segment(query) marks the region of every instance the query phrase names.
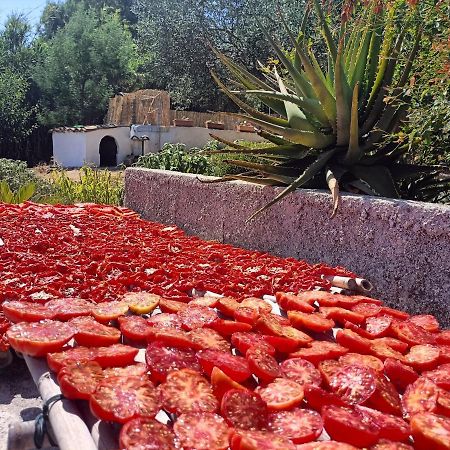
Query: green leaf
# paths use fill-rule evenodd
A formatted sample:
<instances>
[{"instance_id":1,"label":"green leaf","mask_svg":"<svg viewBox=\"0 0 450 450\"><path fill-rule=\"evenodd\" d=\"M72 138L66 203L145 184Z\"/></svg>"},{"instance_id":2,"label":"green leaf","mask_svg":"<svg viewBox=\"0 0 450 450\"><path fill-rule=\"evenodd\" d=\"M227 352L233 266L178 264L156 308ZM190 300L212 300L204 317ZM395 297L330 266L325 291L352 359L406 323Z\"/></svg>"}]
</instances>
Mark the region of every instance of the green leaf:
<instances>
[{"instance_id":1,"label":"green leaf","mask_svg":"<svg viewBox=\"0 0 450 450\"><path fill-rule=\"evenodd\" d=\"M280 193L272 200L267 204L254 213L247 221L251 220L261 213L269 208L299 187L300 187L306 183L319 173L323 169L334 154L337 150L333 149L323 153L308 167L305 170L294 182Z\"/></svg>"},{"instance_id":2,"label":"green leaf","mask_svg":"<svg viewBox=\"0 0 450 450\"><path fill-rule=\"evenodd\" d=\"M238 144L232 141L227 140L217 135L210 133L210 137L215 140L226 145L235 149L239 149L243 150L247 148L243 145Z\"/></svg>"},{"instance_id":3,"label":"green leaf","mask_svg":"<svg viewBox=\"0 0 450 450\"><path fill-rule=\"evenodd\" d=\"M420 47L422 32L423 31L421 27L417 27L415 35L415 39L413 47L408 57L408 59L398 83L396 87L403 87L407 83L412 65L415 59L417 53Z\"/></svg>"},{"instance_id":4,"label":"green leaf","mask_svg":"<svg viewBox=\"0 0 450 450\"><path fill-rule=\"evenodd\" d=\"M34 194L36 190L36 184L32 182L30 182L20 187L18 191L15 196L16 198L17 203L22 203L31 199L31 198Z\"/></svg>"},{"instance_id":5,"label":"green leaf","mask_svg":"<svg viewBox=\"0 0 450 450\"><path fill-rule=\"evenodd\" d=\"M349 168L349 171L357 178L368 184L371 189L379 195L390 198L399 198L399 194L396 185L388 168L384 166L370 166L354 165Z\"/></svg>"},{"instance_id":6,"label":"green leaf","mask_svg":"<svg viewBox=\"0 0 450 450\"><path fill-rule=\"evenodd\" d=\"M356 83L362 84L367 65L367 60L372 34L372 32L366 31L364 35L364 38L361 43L356 60L355 66L350 73L352 73L350 80L350 88L354 87Z\"/></svg>"},{"instance_id":7,"label":"green leaf","mask_svg":"<svg viewBox=\"0 0 450 450\"><path fill-rule=\"evenodd\" d=\"M282 138L281 136L274 134L262 129L258 130L257 129L257 134L261 137L274 144L279 145L292 145L292 142Z\"/></svg>"},{"instance_id":8,"label":"green leaf","mask_svg":"<svg viewBox=\"0 0 450 450\"><path fill-rule=\"evenodd\" d=\"M275 175L279 175L284 176L285 180L289 180L284 183L289 184L295 180L296 176L298 176L298 168L292 167L287 167L278 165L270 164L262 164L248 161L240 160L225 160L226 163L239 167L249 169L260 172L264 174Z\"/></svg>"},{"instance_id":9,"label":"green leaf","mask_svg":"<svg viewBox=\"0 0 450 450\"><path fill-rule=\"evenodd\" d=\"M319 0L313 0L313 1L317 16L318 16L324 38L332 57L332 60L335 61L337 57L337 47L334 39L329 28L322 10Z\"/></svg>"},{"instance_id":10,"label":"green leaf","mask_svg":"<svg viewBox=\"0 0 450 450\"><path fill-rule=\"evenodd\" d=\"M360 147L359 142L359 135L358 112L358 105L359 83L354 86L352 102L351 111L351 115L349 143L348 150L344 159L344 163L350 165L355 163L363 156L363 152Z\"/></svg>"},{"instance_id":11,"label":"green leaf","mask_svg":"<svg viewBox=\"0 0 450 450\"><path fill-rule=\"evenodd\" d=\"M270 155L290 158L295 159L302 159L310 153L310 148L299 145L293 144L287 145L278 145L274 147L250 148L230 149L226 149L211 151L207 154L234 154L232 153L241 154L248 154L257 155L266 154Z\"/></svg>"},{"instance_id":12,"label":"green leaf","mask_svg":"<svg viewBox=\"0 0 450 450\"><path fill-rule=\"evenodd\" d=\"M0 202L5 203L14 203L14 195L6 181L1 181L0 184Z\"/></svg>"},{"instance_id":13,"label":"green leaf","mask_svg":"<svg viewBox=\"0 0 450 450\"><path fill-rule=\"evenodd\" d=\"M336 133L337 135L337 146L344 146L348 145L349 140L351 113L351 101L348 84L344 71L342 61L343 41L342 38L339 45L335 68L335 87L336 99L337 121Z\"/></svg>"}]
</instances>

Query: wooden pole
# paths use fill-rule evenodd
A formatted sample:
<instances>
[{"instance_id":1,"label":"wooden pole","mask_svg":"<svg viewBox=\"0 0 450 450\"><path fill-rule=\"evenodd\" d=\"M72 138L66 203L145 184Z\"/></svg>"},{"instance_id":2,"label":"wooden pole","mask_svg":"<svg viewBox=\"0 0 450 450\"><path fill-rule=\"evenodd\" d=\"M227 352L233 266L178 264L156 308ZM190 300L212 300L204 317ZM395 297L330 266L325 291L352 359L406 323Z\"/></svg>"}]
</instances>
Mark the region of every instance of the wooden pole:
<instances>
[{"instance_id":1,"label":"wooden pole","mask_svg":"<svg viewBox=\"0 0 450 450\"><path fill-rule=\"evenodd\" d=\"M64 399L54 403L49 409L49 417L55 439L58 445L61 450L96 450L97 448L77 406L70 400ZM50 398L61 393L60 389L55 379L54 375L50 373L47 365L45 359L40 359L24 356L27 365L44 403Z\"/></svg>"}]
</instances>

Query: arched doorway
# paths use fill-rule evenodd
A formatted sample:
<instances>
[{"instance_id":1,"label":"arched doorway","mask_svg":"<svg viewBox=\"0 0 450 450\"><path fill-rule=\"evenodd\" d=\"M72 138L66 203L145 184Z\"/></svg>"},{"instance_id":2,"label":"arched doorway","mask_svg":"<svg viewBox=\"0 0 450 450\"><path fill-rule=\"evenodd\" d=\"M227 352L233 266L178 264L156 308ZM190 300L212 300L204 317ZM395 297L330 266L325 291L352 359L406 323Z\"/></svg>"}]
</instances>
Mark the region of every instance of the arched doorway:
<instances>
[{"instance_id":1,"label":"arched doorway","mask_svg":"<svg viewBox=\"0 0 450 450\"><path fill-rule=\"evenodd\" d=\"M100 142L99 148L100 160L100 167L113 167L117 166L117 144L114 138L110 136L105 136Z\"/></svg>"}]
</instances>

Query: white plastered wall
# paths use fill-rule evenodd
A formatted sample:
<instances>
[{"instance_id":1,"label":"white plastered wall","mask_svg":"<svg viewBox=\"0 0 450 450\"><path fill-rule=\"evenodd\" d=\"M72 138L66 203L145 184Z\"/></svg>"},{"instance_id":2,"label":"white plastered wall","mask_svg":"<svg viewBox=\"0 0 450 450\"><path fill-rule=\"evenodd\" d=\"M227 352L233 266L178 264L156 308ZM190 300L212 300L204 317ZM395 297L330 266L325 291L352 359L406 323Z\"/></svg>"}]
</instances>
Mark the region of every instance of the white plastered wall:
<instances>
[{"instance_id":1,"label":"white plastered wall","mask_svg":"<svg viewBox=\"0 0 450 450\"><path fill-rule=\"evenodd\" d=\"M86 138L88 133L80 132L54 132L52 136L53 142L53 156L56 163L63 167L80 167L86 162Z\"/></svg>"}]
</instances>

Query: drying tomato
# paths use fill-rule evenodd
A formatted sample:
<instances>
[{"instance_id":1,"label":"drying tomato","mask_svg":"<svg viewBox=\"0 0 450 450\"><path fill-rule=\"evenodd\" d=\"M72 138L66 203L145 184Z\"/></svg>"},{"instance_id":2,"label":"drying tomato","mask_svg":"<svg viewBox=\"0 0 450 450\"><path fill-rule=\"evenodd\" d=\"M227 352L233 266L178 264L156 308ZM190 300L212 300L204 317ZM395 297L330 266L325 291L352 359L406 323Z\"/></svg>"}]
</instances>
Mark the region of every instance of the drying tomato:
<instances>
[{"instance_id":1,"label":"drying tomato","mask_svg":"<svg viewBox=\"0 0 450 450\"><path fill-rule=\"evenodd\" d=\"M319 311L325 317L329 319L333 319L335 321L343 324L347 321L357 324L362 324L365 320L365 316L361 314L342 308L338 307L324 307L320 306Z\"/></svg>"},{"instance_id":2,"label":"drying tomato","mask_svg":"<svg viewBox=\"0 0 450 450\"><path fill-rule=\"evenodd\" d=\"M297 311L305 313L310 313L315 311L315 307L305 301L304 301L296 295L292 294L277 292L276 295L276 300L280 307L287 311Z\"/></svg>"},{"instance_id":3,"label":"drying tomato","mask_svg":"<svg viewBox=\"0 0 450 450\"><path fill-rule=\"evenodd\" d=\"M366 405L388 414L401 415L401 406L400 397L394 385L385 378L383 374L377 373L376 380L376 387L375 391L368 401Z\"/></svg>"},{"instance_id":4,"label":"drying tomato","mask_svg":"<svg viewBox=\"0 0 450 450\"><path fill-rule=\"evenodd\" d=\"M235 356L218 350L207 349L205 350L200 350L197 354L198 359L205 373L210 376L212 371L213 367L217 367L229 376L235 381L240 382L247 380L251 375L249 365L245 358L239 356Z\"/></svg>"},{"instance_id":5,"label":"drying tomato","mask_svg":"<svg viewBox=\"0 0 450 450\"><path fill-rule=\"evenodd\" d=\"M370 349L372 342L368 339L364 337L353 331L353 329L339 329L336 334L336 341L341 345L355 352L359 352L365 354L370 353Z\"/></svg>"},{"instance_id":6,"label":"drying tomato","mask_svg":"<svg viewBox=\"0 0 450 450\"><path fill-rule=\"evenodd\" d=\"M422 375L426 377L431 380L444 390L450 390L450 364L443 364L436 369L432 371L428 372L424 372Z\"/></svg>"},{"instance_id":7,"label":"drying tomato","mask_svg":"<svg viewBox=\"0 0 450 450\"><path fill-rule=\"evenodd\" d=\"M215 311L211 308L195 305L189 305L185 309L181 310L178 315L182 323L183 328L190 330L197 328L201 328L205 326L208 326L217 319L217 315Z\"/></svg>"},{"instance_id":8,"label":"drying tomato","mask_svg":"<svg viewBox=\"0 0 450 450\"><path fill-rule=\"evenodd\" d=\"M63 367L58 374L58 383L62 393L66 398L75 400L80 399L89 400L90 396L95 390L97 384L103 379L103 372L99 364L93 361L89 361L87 362L73 362Z\"/></svg>"},{"instance_id":9,"label":"drying tomato","mask_svg":"<svg viewBox=\"0 0 450 450\"><path fill-rule=\"evenodd\" d=\"M139 316L122 316L118 318L120 330L124 336L126 338L133 341L142 342L146 341L152 334L152 329L148 323L145 319Z\"/></svg>"},{"instance_id":10,"label":"drying tomato","mask_svg":"<svg viewBox=\"0 0 450 450\"><path fill-rule=\"evenodd\" d=\"M189 333L185 331L181 330L173 329L165 328L167 329L161 329L156 331L154 335L150 339L161 342L165 345L171 347L181 348L188 349L195 349L197 350L201 348L194 344L190 337Z\"/></svg>"},{"instance_id":11,"label":"drying tomato","mask_svg":"<svg viewBox=\"0 0 450 450\"><path fill-rule=\"evenodd\" d=\"M46 321L27 323L25 322L14 324L7 330L6 335L11 346L16 351L31 356L38 357L42 357L52 352L56 352L62 349L64 345L72 339L75 333L75 329L67 323L45 320Z\"/></svg>"},{"instance_id":12,"label":"drying tomato","mask_svg":"<svg viewBox=\"0 0 450 450\"><path fill-rule=\"evenodd\" d=\"M247 388L243 386L236 382L227 375L221 370L217 367L213 367L211 374L211 383L213 390L214 394L219 401L221 401L223 397L226 392L232 389L246 390Z\"/></svg>"},{"instance_id":13,"label":"drying tomato","mask_svg":"<svg viewBox=\"0 0 450 450\"><path fill-rule=\"evenodd\" d=\"M234 318L236 321L250 324L253 327L256 323L260 316L260 314L258 310L253 308L239 306L234 312Z\"/></svg>"},{"instance_id":14,"label":"drying tomato","mask_svg":"<svg viewBox=\"0 0 450 450\"><path fill-rule=\"evenodd\" d=\"M68 348L63 351L55 353L47 353L47 363L50 369L55 372L59 372L61 369L63 367L74 362L84 362L93 361L97 353L97 349L93 348L83 347L76 347L72 348Z\"/></svg>"},{"instance_id":15,"label":"drying tomato","mask_svg":"<svg viewBox=\"0 0 450 450\"><path fill-rule=\"evenodd\" d=\"M300 404L304 397L304 387L300 384L292 380L285 378L277 378L271 383L264 387L260 386L256 388L255 392L258 393L267 405L268 410L274 411L291 409L291 408Z\"/></svg>"},{"instance_id":16,"label":"drying tomato","mask_svg":"<svg viewBox=\"0 0 450 450\"><path fill-rule=\"evenodd\" d=\"M119 441L121 450L138 450L142 449L175 450L179 449L178 445L175 441L175 436L171 429L165 425L153 419L136 418L126 423L121 429Z\"/></svg>"},{"instance_id":17,"label":"drying tomato","mask_svg":"<svg viewBox=\"0 0 450 450\"><path fill-rule=\"evenodd\" d=\"M371 368L363 366L346 366L342 368L333 375L330 380L330 388L346 403L353 405L363 403L369 399L375 391L376 387L376 372Z\"/></svg>"},{"instance_id":18,"label":"drying tomato","mask_svg":"<svg viewBox=\"0 0 450 450\"><path fill-rule=\"evenodd\" d=\"M101 323L106 324L110 321L115 320L119 317L126 314L129 308L129 306L124 302L120 302L116 301L114 302L107 302L101 303L95 306L92 310L92 314L97 321Z\"/></svg>"},{"instance_id":19,"label":"drying tomato","mask_svg":"<svg viewBox=\"0 0 450 450\"><path fill-rule=\"evenodd\" d=\"M219 299L216 305L216 307L220 312L226 316L230 317L234 317L234 312L240 305L238 301L236 299L228 297L224 297Z\"/></svg>"},{"instance_id":20,"label":"drying tomato","mask_svg":"<svg viewBox=\"0 0 450 450\"><path fill-rule=\"evenodd\" d=\"M396 322L392 323L391 328L395 336L399 339L411 345L428 344L433 344L435 341L434 335L428 332L421 327L416 325L412 322L407 321L401 322Z\"/></svg>"},{"instance_id":21,"label":"drying tomato","mask_svg":"<svg viewBox=\"0 0 450 450\"><path fill-rule=\"evenodd\" d=\"M318 364L318 369L322 376L323 382L324 380L325 385L329 386L329 383L332 376L343 367L342 363L335 360L331 359L330 360L326 360L322 361Z\"/></svg>"},{"instance_id":22,"label":"drying tomato","mask_svg":"<svg viewBox=\"0 0 450 450\"><path fill-rule=\"evenodd\" d=\"M416 450L448 450L450 447L450 420L446 418L430 413L420 413L412 417L411 422L411 429L414 442L414 446Z\"/></svg>"},{"instance_id":23,"label":"drying tomato","mask_svg":"<svg viewBox=\"0 0 450 450\"><path fill-rule=\"evenodd\" d=\"M392 324L392 319L388 316L379 316L377 317L368 317L366 320L366 332L369 334L366 336L372 339L379 338L386 336L389 332Z\"/></svg>"},{"instance_id":24,"label":"drying tomato","mask_svg":"<svg viewBox=\"0 0 450 450\"><path fill-rule=\"evenodd\" d=\"M217 304L218 300L218 298L209 296L204 296L206 297L199 297L195 298L189 302L189 305L194 305L203 306L211 308L215 308Z\"/></svg>"},{"instance_id":25,"label":"drying tomato","mask_svg":"<svg viewBox=\"0 0 450 450\"><path fill-rule=\"evenodd\" d=\"M247 332L252 330L252 325L242 322L237 322L229 320L225 320L218 318L212 322L208 327L213 329L223 336L226 337L238 332Z\"/></svg>"},{"instance_id":26,"label":"drying tomato","mask_svg":"<svg viewBox=\"0 0 450 450\"><path fill-rule=\"evenodd\" d=\"M384 439L380 439L380 440L375 446L371 447L371 450L414 450L412 446L409 445L402 442L395 442L388 440Z\"/></svg>"},{"instance_id":27,"label":"drying tomato","mask_svg":"<svg viewBox=\"0 0 450 450\"><path fill-rule=\"evenodd\" d=\"M382 342L378 341L379 342L373 342L370 346L370 352L375 356L384 361L387 358L393 358L404 362L405 360L404 356L399 352L395 350L390 346Z\"/></svg>"},{"instance_id":28,"label":"drying tomato","mask_svg":"<svg viewBox=\"0 0 450 450\"><path fill-rule=\"evenodd\" d=\"M226 450L229 446L229 440L232 432L227 425L224 419L217 414L209 413L192 413L181 415L174 424L174 431L181 444L184 449L207 450Z\"/></svg>"},{"instance_id":29,"label":"drying tomato","mask_svg":"<svg viewBox=\"0 0 450 450\"><path fill-rule=\"evenodd\" d=\"M322 432L323 426L321 415L314 411L297 408L289 411L281 411L269 414L268 419L268 426L269 430L277 434L281 435L295 443L299 444L312 441L318 438Z\"/></svg>"},{"instance_id":30,"label":"drying tomato","mask_svg":"<svg viewBox=\"0 0 450 450\"><path fill-rule=\"evenodd\" d=\"M409 314L404 311L399 310L387 307L383 307L380 313L380 315L385 315L401 321L407 320L410 316Z\"/></svg>"},{"instance_id":31,"label":"drying tomato","mask_svg":"<svg viewBox=\"0 0 450 450\"><path fill-rule=\"evenodd\" d=\"M379 359L373 356L369 355L363 355L355 353L348 353L339 358L339 362L343 365L360 365L369 367L373 369L378 372L383 372L384 367L383 362Z\"/></svg>"},{"instance_id":32,"label":"drying tomato","mask_svg":"<svg viewBox=\"0 0 450 450\"><path fill-rule=\"evenodd\" d=\"M138 417L145 418L154 418L157 413L160 409L159 396L157 391L151 382L147 381L140 377L133 377L112 377L105 379L98 384L94 392L90 397L90 407L93 414L100 420L111 421L122 423Z\"/></svg>"},{"instance_id":33,"label":"drying tomato","mask_svg":"<svg viewBox=\"0 0 450 450\"><path fill-rule=\"evenodd\" d=\"M153 316L147 320L148 325L153 328L172 328L181 329L181 321L176 314L164 313L160 313L162 314L157 314Z\"/></svg>"},{"instance_id":34,"label":"drying tomato","mask_svg":"<svg viewBox=\"0 0 450 450\"><path fill-rule=\"evenodd\" d=\"M244 431L238 430L233 436L231 443L231 449L234 450L295 450L296 446L288 439L279 435L265 431Z\"/></svg>"},{"instance_id":35,"label":"drying tomato","mask_svg":"<svg viewBox=\"0 0 450 450\"><path fill-rule=\"evenodd\" d=\"M160 298L159 302L159 306L160 310L164 313L168 313L172 314L177 313L186 308L187 306L185 302L178 301L172 300L165 298Z\"/></svg>"},{"instance_id":36,"label":"drying tomato","mask_svg":"<svg viewBox=\"0 0 450 450\"><path fill-rule=\"evenodd\" d=\"M246 354L246 358L248 362L251 372L262 382L267 383L272 381L276 378L281 377L282 375L280 368L275 358L266 352L262 349L257 347L253 347L248 350Z\"/></svg>"},{"instance_id":37,"label":"drying tomato","mask_svg":"<svg viewBox=\"0 0 450 450\"><path fill-rule=\"evenodd\" d=\"M437 333L435 339L437 344L444 345L450 345L450 330L444 330L446 331L441 331L438 335Z\"/></svg>"},{"instance_id":38,"label":"drying tomato","mask_svg":"<svg viewBox=\"0 0 450 450\"><path fill-rule=\"evenodd\" d=\"M130 346L121 344L115 344L105 347L97 347L94 359L104 368L111 367L124 367L128 365L133 364L136 356L139 350Z\"/></svg>"},{"instance_id":39,"label":"drying tomato","mask_svg":"<svg viewBox=\"0 0 450 450\"><path fill-rule=\"evenodd\" d=\"M353 410L332 405L325 405L322 410L322 415L325 429L332 439L350 444L359 448L368 447L376 443L379 437L379 427L361 414Z\"/></svg>"},{"instance_id":40,"label":"drying tomato","mask_svg":"<svg viewBox=\"0 0 450 450\"><path fill-rule=\"evenodd\" d=\"M275 353L275 348L266 341L265 336L256 333L248 332L236 332L231 337L231 342L234 347L240 352L245 355L248 349L252 347L257 347L272 355L276 354Z\"/></svg>"},{"instance_id":41,"label":"drying tomato","mask_svg":"<svg viewBox=\"0 0 450 450\"><path fill-rule=\"evenodd\" d=\"M288 311L288 317L290 321L294 327L303 328L313 331L318 332L325 332L331 330L335 326L335 322L333 320L325 318L324 316L318 313L311 314L295 311Z\"/></svg>"},{"instance_id":42,"label":"drying tomato","mask_svg":"<svg viewBox=\"0 0 450 450\"><path fill-rule=\"evenodd\" d=\"M362 315L367 319L367 318L375 316L381 312L382 308L380 305L377 305L373 303L365 302L359 302L351 308L352 311Z\"/></svg>"},{"instance_id":43,"label":"drying tomato","mask_svg":"<svg viewBox=\"0 0 450 450\"><path fill-rule=\"evenodd\" d=\"M416 345L411 347L408 353L405 358L405 362L410 365L415 369L419 371L431 370L435 368L438 364L440 357L441 352L439 348L435 346L428 344L424 344L422 345Z\"/></svg>"},{"instance_id":44,"label":"drying tomato","mask_svg":"<svg viewBox=\"0 0 450 450\"><path fill-rule=\"evenodd\" d=\"M402 398L402 406L404 415L412 417L416 414L424 412L434 412L437 407L437 401L439 393L439 387L432 381L424 377L420 377L415 382L408 386Z\"/></svg>"},{"instance_id":45,"label":"drying tomato","mask_svg":"<svg viewBox=\"0 0 450 450\"><path fill-rule=\"evenodd\" d=\"M78 298L63 298L51 300L45 304L47 308L55 313L55 318L62 321L67 321L73 318L81 316L88 316L91 314L94 304L84 299Z\"/></svg>"},{"instance_id":46,"label":"drying tomato","mask_svg":"<svg viewBox=\"0 0 450 450\"><path fill-rule=\"evenodd\" d=\"M193 344L193 348L204 349L210 349L217 350L225 352L230 352L230 344L216 331L212 329L208 328L197 328L189 332L189 337Z\"/></svg>"},{"instance_id":47,"label":"drying tomato","mask_svg":"<svg viewBox=\"0 0 450 450\"><path fill-rule=\"evenodd\" d=\"M422 328L429 332L434 333L439 331L440 326L438 320L432 315L414 315L416 316L412 316L407 320Z\"/></svg>"},{"instance_id":48,"label":"drying tomato","mask_svg":"<svg viewBox=\"0 0 450 450\"><path fill-rule=\"evenodd\" d=\"M302 358L316 365L321 361L328 359L338 358L348 352L348 348L342 346L336 343L327 341L313 341L310 345L310 347L300 349L295 352L288 355L293 358Z\"/></svg>"},{"instance_id":49,"label":"drying tomato","mask_svg":"<svg viewBox=\"0 0 450 450\"><path fill-rule=\"evenodd\" d=\"M180 414L195 412L215 412L219 407L218 401L214 395L211 384L197 372L190 369L181 369L177 371L173 371L167 375L166 381L160 386L160 390L162 405L164 409L170 412Z\"/></svg>"},{"instance_id":50,"label":"drying tomato","mask_svg":"<svg viewBox=\"0 0 450 450\"><path fill-rule=\"evenodd\" d=\"M330 441L322 441L318 442L310 443L299 445L297 445L296 450L357 450L357 448L351 445L342 442Z\"/></svg>"},{"instance_id":51,"label":"drying tomato","mask_svg":"<svg viewBox=\"0 0 450 450\"><path fill-rule=\"evenodd\" d=\"M323 291L306 291L298 294L297 297L302 301L307 303L311 305L317 302L321 305L336 306L338 303L338 298L339 298L338 294L333 294L329 292Z\"/></svg>"},{"instance_id":52,"label":"drying tomato","mask_svg":"<svg viewBox=\"0 0 450 450\"><path fill-rule=\"evenodd\" d=\"M160 296L147 292L141 291L143 292L131 292L124 295L121 300L129 305L129 309L136 314L148 314L152 312L158 305L161 298Z\"/></svg>"},{"instance_id":53,"label":"drying tomato","mask_svg":"<svg viewBox=\"0 0 450 450\"><path fill-rule=\"evenodd\" d=\"M418 379L418 375L412 368L393 358L387 358L384 362L384 371L387 376L390 380L400 391L404 391L408 385L414 382Z\"/></svg>"},{"instance_id":54,"label":"drying tomato","mask_svg":"<svg viewBox=\"0 0 450 450\"><path fill-rule=\"evenodd\" d=\"M391 337L381 337L383 338L378 338L373 340L374 344L378 343L386 345L396 351L402 353L407 352L405 351L409 348L408 344L395 338Z\"/></svg>"},{"instance_id":55,"label":"drying tomato","mask_svg":"<svg viewBox=\"0 0 450 450\"><path fill-rule=\"evenodd\" d=\"M295 352L299 347L299 343L295 340L286 337L274 336L270 336L264 335L264 340L277 351L281 353L288 353Z\"/></svg>"},{"instance_id":56,"label":"drying tomato","mask_svg":"<svg viewBox=\"0 0 450 450\"><path fill-rule=\"evenodd\" d=\"M328 405L341 406L346 407L348 406L340 397L333 393L326 391L318 386L312 385L306 385L304 388L304 395L309 407L319 412L320 412L323 406Z\"/></svg>"},{"instance_id":57,"label":"drying tomato","mask_svg":"<svg viewBox=\"0 0 450 450\"><path fill-rule=\"evenodd\" d=\"M94 318L86 316L81 317L77 317L69 322L76 329L75 340L79 345L85 346L98 347L111 345L119 342L121 337L120 331L113 327L106 326L97 322Z\"/></svg>"},{"instance_id":58,"label":"drying tomato","mask_svg":"<svg viewBox=\"0 0 450 450\"><path fill-rule=\"evenodd\" d=\"M44 305L30 302L14 301L11 301L2 303L3 312L6 318L12 322L16 323L21 322L38 322L42 320L46 320L54 319L56 315L55 311L49 309Z\"/></svg>"},{"instance_id":59,"label":"drying tomato","mask_svg":"<svg viewBox=\"0 0 450 450\"><path fill-rule=\"evenodd\" d=\"M114 377L119 377L136 376L141 377L147 375L148 371L146 364L142 363L136 363L138 364L129 365L125 367L113 367L107 368L103 370L103 378Z\"/></svg>"},{"instance_id":60,"label":"drying tomato","mask_svg":"<svg viewBox=\"0 0 450 450\"><path fill-rule=\"evenodd\" d=\"M313 364L308 361L301 358L293 358L283 361L280 365L281 371L285 377L290 379L302 385L307 384L311 384L320 385L322 381L321 373L315 368Z\"/></svg>"},{"instance_id":61,"label":"drying tomato","mask_svg":"<svg viewBox=\"0 0 450 450\"><path fill-rule=\"evenodd\" d=\"M221 406L221 413L229 425L235 427L233 428L248 430L257 430L265 428L267 424L267 408L265 403L257 393L246 390L240 390L232 389L225 393L222 399Z\"/></svg>"}]
</instances>

